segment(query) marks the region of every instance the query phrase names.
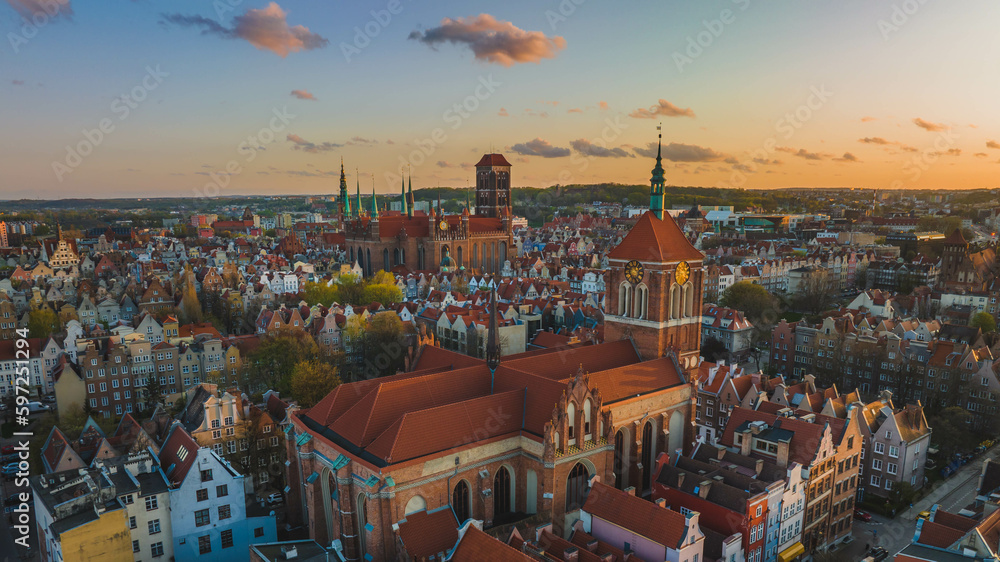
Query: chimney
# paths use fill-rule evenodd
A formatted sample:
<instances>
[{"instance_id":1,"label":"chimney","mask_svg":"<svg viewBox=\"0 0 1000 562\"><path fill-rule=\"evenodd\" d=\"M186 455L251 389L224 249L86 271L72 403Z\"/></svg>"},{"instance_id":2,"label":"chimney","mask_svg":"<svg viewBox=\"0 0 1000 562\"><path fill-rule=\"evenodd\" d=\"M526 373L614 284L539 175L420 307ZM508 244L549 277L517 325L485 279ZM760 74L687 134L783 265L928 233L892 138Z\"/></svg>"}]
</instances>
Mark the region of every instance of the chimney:
<instances>
[{"instance_id":1,"label":"chimney","mask_svg":"<svg viewBox=\"0 0 1000 562\"><path fill-rule=\"evenodd\" d=\"M697 490L698 496L703 499L706 499L712 485L712 480L703 480L700 484Z\"/></svg>"},{"instance_id":2,"label":"chimney","mask_svg":"<svg viewBox=\"0 0 1000 562\"><path fill-rule=\"evenodd\" d=\"M634 486L630 486L624 489L624 491L630 495L635 497L635 494L636 490Z\"/></svg>"},{"instance_id":3,"label":"chimney","mask_svg":"<svg viewBox=\"0 0 1000 562\"><path fill-rule=\"evenodd\" d=\"M579 558L579 549L574 546L565 549L562 554L562 558L564 562L577 562Z\"/></svg>"},{"instance_id":4,"label":"chimney","mask_svg":"<svg viewBox=\"0 0 1000 562\"><path fill-rule=\"evenodd\" d=\"M667 506L664 498L659 498L655 500L655 502L658 507L666 509Z\"/></svg>"},{"instance_id":5,"label":"chimney","mask_svg":"<svg viewBox=\"0 0 1000 562\"><path fill-rule=\"evenodd\" d=\"M586 547L588 551L592 553L596 553L599 543L600 542L596 539L591 539L591 540L587 542Z\"/></svg>"}]
</instances>

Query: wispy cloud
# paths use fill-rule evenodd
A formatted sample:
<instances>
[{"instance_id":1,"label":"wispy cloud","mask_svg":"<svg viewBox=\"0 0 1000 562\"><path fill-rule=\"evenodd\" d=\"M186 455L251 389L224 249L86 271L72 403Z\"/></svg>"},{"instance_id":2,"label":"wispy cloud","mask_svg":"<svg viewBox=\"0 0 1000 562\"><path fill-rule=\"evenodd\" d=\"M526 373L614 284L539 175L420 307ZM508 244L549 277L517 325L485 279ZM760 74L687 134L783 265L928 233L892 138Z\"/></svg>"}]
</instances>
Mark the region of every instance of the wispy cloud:
<instances>
[{"instance_id":1,"label":"wispy cloud","mask_svg":"<svg viewBox=\"0 0 1000 562\"><path fill-rule=\"evenodd\" d=\"M229 39L244 39L259 49L271 51L283 58L293 52L322 48L329 43L328 39L311 32L303 25L289 26L286 19L286 12L276 3L272 2L264 9L249 9L244 13L234 18L231 27L227 27L212 19L197 15L171 14L161 14L164 22L184 27L200 27L203 35L215 35Z\"/></svg>"},{"instance_id":2,"label":"wispy cloud","mask_svg":"<svg viewBox=\"0 0 1000 562\"><path fill-rule=\"evenodd\" d=\"M657 104L647 108L640 108L630 113L629 116L635 118L654 118L658 116L669 117L689 117L693 118L696 116L691 108L682 109L674 104L664 99L660 99Z\"/></svg>"},{"instance_id":3,"label":"wispy cloud","mask_svg":"<svg viewBox=\"0 0 1000 562\"><path fill-rule=\"evenodd\" d=\"M803 148L796 149L789 147L779 147L775 150L788 153L807 160L821 160L830 157L830 155L822 153L808 151Z\"/></svg>"},{"instance_id":4,"label":"wispy cloud","mask_svg":"<svg viewBox=\"0 0 1000 562\"><path fill-rule=\"evenodd\" d=\"M513 145L510 149L515 153L527 156L539 156L545 158L553 158L569 156L570 152L569 148L557 147L547 141L540 138L536 138L530 141Z\"/></svg>"},{"instance_id":5,"label":"wispy cloud","mask_svg":"<svg viewBox=\"0 0 1000 562\"><path fill-rule=\"evenodd\" d=\"M930 122L918 117L913 119L913 123L919 127L932 132L937 132L946 130L947 126L943 124Z\"/></svg>"},{"instance_id":6,"label":"wispy cloud","mask_svg":"<svg viewBox=\"0 0 1000 562\"><path fill-rule=\"evenodd\" d=\"M856 163L860 161L853 154L849 152L845 152L841 157L834 158L833 161L852 163Z\"/></svg>"},{"instance_id":7,"label":"wispy cloud","mask_svg":"<svg viewBox=\"0 0 1000 562\"><path fill-rule=\"evenodd\" d=\"M877 120L877 118L870 116L865 116L861 118L861 122L869 122Z\"/></svg>"},{"instance_id":8,"label":"wispy cloud","mask_svg":"<svg viewBox=\"0 0 1000 562\"><path fill-rule=\"evenodd\" d=\"M315 101L316 99L313 94L305 90L292 90L291 95L299 99L306 100L310 100Z\"/></svg>"},{"instance_id":9,"label":"wispy cloud","mask_svg":"<svg viewBox=\"0 0 1000 562\"><path fill-rule=\"evenodd\" d=\"M22 16L22 18L30 20L36 16L40 18L42 13L48 17L63 17L67 19L72 19L73 11L70 0L7 0L7 3Z\"/></svg>"},{"instance_id":10,"label":"wispy cloud","mask_svg":"<svg viewBox=\"0 0 1000 562\"><path fill-rule=\"evenodd\" d=\"M661 154L664 159L674 162L694 162L717 161L725 159L727 155L710 148L694 145L673 142L662 147ZM648 158L655 158L657 153L657 143L654 142L649 144L646 148L636 146L633 150L636 154Z\"/></svg>"},{"instance_id":11,"label":"wispy cloud","mask_svg":"<svg viewBox=\"0 0 1000 562\"><path fill-rule=\"evenodd\" d=\"M559 50L565 49L565 38L558 36L550 37L539 31L526 31L516 27L512 22L498 20L491 15L485 13L471 18L444 18L439 26L423 31L413 31L408 37L433 47L445 42L464 45L472 49L475 59L508 67L518 63L532 62L537 63L546 58L554 58Z\"/></svg>"},{"instance_id":12,"label":"wispy cloud","mask_svg":"<svg viewBox=\"0 0 1000 562\"><path fill-rule=\"evenodd\" d=\"M287 134L286 140L293 143L293 149L313 153L323 152L332 150L345 146L342 144L326 142L317 144L306 140L295 134Z\"/></svg>"},{"instance_id":13,"label":"wispy cloud","mask_svg":"<svg viewBox=\"0 0 1000 562\"><path fill-rule=\"evenodd\" d=\"M621 147L610 148L596 144L583 138L570 141L570 146L579 153L589 156L618 158L625 157L634 157L634 155L629 153Z\"/></svg>"},{"instance_id":14,"label":"wispy cloud","mask_svg":"<svg viewBox=\"0 0 1000 562\"><path fill-rule=\"evenodd\" d=\"M502 107L498 112L498 116L505 117L509 116L509 114L506 109Z\"/></svg>"},{"instance_id":15,"label":"wispy cloud","mask_svg":"<svg viewBox=\"0 0 1000 562\"><path fill-rule=\"evenodd\" d=\"M865 137L858 139L858 142L867 144L882 145L880 146L890 147L894 146L908 152L914 152L918 150L914 147L898 141L890 141L881 137ZM888 152L892 152L891 148Z\"/></svg>"},{"instance_id":16,"label":"wispy cloud","mask_svg":"<svg viewBox=\"0 0 1000 562\"><path fill-rule=\"evenodd\" d=\"M26 83L22 80L21 80L13 79L15 80L11 80L11 84L18 86L23 85Z\"/></svg>"},{"instance_id":17,"label":"wispy cloud","mask_svg":"<svg viewBox=\"0 0 1000 562\"><path fill-rule=\"evenodd\" d=\"M986 147L990 149L1000 149L1000 144L996 141L992 140L988 140L986 143Z\"/></svg>"}]
</instances>

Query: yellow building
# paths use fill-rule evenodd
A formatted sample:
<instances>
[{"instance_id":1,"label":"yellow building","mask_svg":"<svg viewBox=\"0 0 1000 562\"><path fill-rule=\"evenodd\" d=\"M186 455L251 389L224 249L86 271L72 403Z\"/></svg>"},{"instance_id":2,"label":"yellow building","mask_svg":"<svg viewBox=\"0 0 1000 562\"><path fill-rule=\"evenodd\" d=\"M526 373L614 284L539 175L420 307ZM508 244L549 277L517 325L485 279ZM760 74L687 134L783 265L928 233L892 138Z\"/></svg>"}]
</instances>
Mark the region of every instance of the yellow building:
<instances>
[{"instance_id":1,"label":"yellow building","mask_svg":"<svg viewBox=\"0 0 1000 562\"><path fill-rule=\"evenodd\" d=\"M131 562L134 558L126 508L117 497L116 489L106 473L99 469L74 469L33 477L31 481L34 494L35 520L37 526L40 558L46 562Z\"/></svg>"}]
</instances>

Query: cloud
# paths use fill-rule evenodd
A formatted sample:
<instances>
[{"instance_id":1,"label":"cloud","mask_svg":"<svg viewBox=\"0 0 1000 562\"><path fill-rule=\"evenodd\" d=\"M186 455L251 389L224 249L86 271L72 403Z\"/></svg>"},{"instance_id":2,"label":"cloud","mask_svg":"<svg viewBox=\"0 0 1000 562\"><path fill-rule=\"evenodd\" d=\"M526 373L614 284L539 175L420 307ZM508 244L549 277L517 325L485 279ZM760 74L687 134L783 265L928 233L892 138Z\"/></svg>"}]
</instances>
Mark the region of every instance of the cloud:
<instances>
[{"instance_id":1,"label":"cloud","mask_svg":"<svg viewBox=\"0 0 1000 562\"><path fill-rule=\"evenodd\" d=\"M879 137L867 137L859 139L858 138L858 142L871 144L884 145L890 145L895 143L890 142L883 138Z\"/></svg>"},{"instance_id":2,"label":"cloud","mask_svg":"<svg viewBox=\"0 0 1000 562\"><path fill-rule=\"evenodd\" d=\"M855 163L860 161L853 154L849 152L845 152L842 157L834 158L835 161L842 162Z\"/></svg>"},{"instance_id":3,"label":"cloud","mask_svg":"<svg viewBox=\"0 0 1000 562\"><path fill-rule=\"evenodd\" d=\"M502 107L498 112L498 116L505 117L509 116L509 114L506 109Z\"/></svg>"},{"instance_id":4,"label":"cloud","mask_svg":"<svg viewBox=\"0 0 1000 562\"><path fill-rule=\"evenodd\" d=\"M161 14L165 22L184 27L201 27L203 35L216 35L229 39L244 39L260 50L268 50L284 57L293 52L322 48L328 44L329 40L309 31L306 27L300 25L289 26L286 20L286 14L277 3L272 2L264 9L248 9L245 13L234 18L231 27L226 27L214 20L196 15L172 14Z\"/></svg>"},{"instance_id":5,"label":"cloud","mask_svg":"<svg viewBox=\"0 0 1000 562\"><path fill-rule=\"evenodd\" d=\"M579 108L572 108L568 110L567 113L583 113L583 109Z\"/></svg>"},{"instance_id":6,"label":"cloud","mask_svg":"<svg viewBox=\"0 0 1000 562\"><path fill-rule=\"evenodd\" d=\"M326 142L318 144L308 141L297 135L293 134L289 134L285 137L287 141L294 143L293 149L300 150L311 153L316 153L328 151L345 146L342 144L332 143Z\"/></svg>"},{"instance_id":7,"label":"cloud","mask_svg":"<svg viewBox=\"0 0 1000 562\"><path fill-rule=\"evenodd\" d=\"M986 143L986 147L990 149L1000 149L1000 144L996 141L992 140L988 140Z\"/></svg>"},{"instance_id":8,"label":"cloud","mask_svg":"<svg viewBox=\"0 0 1000 562\"><path fill-rule=\"evenodd\" d=\"M577 139L570 142L570 146L578 152L587 156L620 158L623 157L635 157L621 147L609 148L593 143L585 139Z\"/></svg>"},{"instance_id":9,"label":"cloud","mask_svg":"<svg viewBox=\"0 0 1000 562\"><path fill-rule=\"evenodd\" d=\"M673 142L662 147L662 157L668 161L677 162L698 162L723 160L727 158L727 155L716 151L712 148ZM648 148L636 147L632 150L639 155L648 158L655 158L657 153L657 143L649 143Z\"/></svg>"},{"instance_id":10,"label":"cloud","mask_svg":"<svg viewBox=\"0 0 1000 562\"><path fill-rule=\"evenodd\" d=\"M606 110L610 107L606 101L600 101L598 104L599 109L602 110Z\"/></svg>"},{"instance_id":11,"label":"cloud","mask_svg":"<svg viewBox=\"0 0 1000 562\"><path fill-rule=\"evenodd\" d=\"M876 120L877 118L869 116L866 116L861 118L861 122L868 122Z\"/></svg>"},{"instance_id":12,"label":"cloud","mask_svg":"<svg viewBox=\"0 0 1000 562\"><path fill-rule=\"evenodd\" d=\"M539 156L545 158L555 158L569 156L570 152L568 148L557 147L552 145L547 141L540 138L536 138L525 143L519 143L512 146L511 149L515 153L527 156Z\"/></svg>"},{"instance_id":13,"label":"cloud","mask_svg":"<svg viewBox=\"0 0 1000 562\"><path fill-rule=\"evenodd\" d=\"M378 144L378 141L374 139L368 139L363 137L357 136L353 136L346 144L350 145L365 144L369 145L372 144Z\"/></svg>"},{"instance_id":14,"label":"cloud","mask_svg":"<svg viewBox=\"0 0 1000 562\"><path fill-rule=\"evenodd\" d=\"M433 47L440 43L463 44L469 47L473 52L475 59L508 67L518 63L534 62L538 63L545 58L554 58L559 50L565 48L565 38L558 36L548 37L544 33L536 31L525 31L506 21L498 21L491 15L484 13L472 18L444 18L439 26L423 31L413 31L408 37Z\"/></svg>"},{"instance_id":15,"label":"cloud","mask_svg":"<svg viewBox=\"0 0 1000 562\"><path fill-rule=\"evenodd\" d=\"M988 156L988 154L984 152L976 152L978 153L974 153L974 155L975 157L984 158Z\"/></svg>"},{"instance_id":16,"label":"cloud","mask_svg":"<svg viewBox=\"0 0 1000 562\"><path fill-rule=\"evenodd\" d=\"M858 139L858 142L886 146L896 146L905 151L910 152L917 152L916 148L902 143L898 141L889 141L881 137L866 137ZM889 152L894 153L890 148Z\"/></svg>"},{"instance_id":17,"label":"cloud","mask_svg":"<svg viewBox=\"0 0 1000 562\"><path fill-rule=\"evenodd\" d=\"M316 99L313 94L305 90L292 90L291 95L299 99L306 100L311 100L315 101Z\"/></svg>"},{"instance_id":18,"label":"cloud","mask_svg":"<svg viewBox=\"0 0 1000 562\"><path fill-rule=\"evenodd\" d=\"M930 122L920 118L914 118L913 123L919 127L924 129L928 131L935 132L947 130L947 126L943 124Z\"/></svg>"},{"instance_id":19,"label":"cloud","mask_svg":"<svg viewBox=\"0 0 1000 562\"><path fill-rule=\"evenodd\" d=\"M20 86L18 85L23 85L26 83L22 80L19 80L15 79L16 80L11 80L11 84L13 85Z\"/></svg>"},{"instance_id":20,"label":"cloud","mask_svg":"<svg viewBox=\"0 0 1000 562\"><path fill-rule=\"evenodd\" d=\"M64 17L67 19L72 19L73 11L70 0L7 0L7 2L23 19L31 20L37 15L40 21L42 13L48 17Z\"/></svg>"},{"instance_id":21,"label":"cloud","mask_svg":"<svg viewBox=\"0 0 1000 562\"><path fill-rule=\"evenodd\" d=\"M682 109L670 102L664 99L659 99L658 104L647 108L640 108L630 113L629 116L635 118L653 118L657 116L674 117L689 117L694 118L695 114L691 108Z\"/></svg>"},{"instance_id":22,"label":"cloud","mask_svg":"<svg viewBox=\"0 0 1000 562\"><path fill-rule=\"evenodd\" d=\"M830 156L829 154L805 151L807 150L801 148L797 150L790 147L776 147L776 150L792 154L794 156L800 157L809 160L821 160Z\"/></svg>"}]
</instances>

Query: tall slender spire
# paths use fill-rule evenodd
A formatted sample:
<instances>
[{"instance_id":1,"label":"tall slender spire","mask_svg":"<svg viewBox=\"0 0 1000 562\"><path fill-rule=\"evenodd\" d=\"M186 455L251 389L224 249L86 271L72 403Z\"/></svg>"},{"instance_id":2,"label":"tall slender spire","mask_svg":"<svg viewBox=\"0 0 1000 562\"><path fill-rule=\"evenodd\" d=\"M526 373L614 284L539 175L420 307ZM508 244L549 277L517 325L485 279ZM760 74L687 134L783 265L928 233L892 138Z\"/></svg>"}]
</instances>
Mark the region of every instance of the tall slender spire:
<instances>
[{"instance_id":1,"label":"tall slender spire","mask_svg":"<svg viewBox=\"0 0 1000 562\"><path fill-rule=\"evenodd\" d=\"M375 185L374 174L373 177L372 193L371 212L371 220L378 220L379 216L379 212L377 204L377 200L375 190Z\"/></svg>"},{"instance_id":2,"label":"tall slender spire","mask_svg":"<svg viewBox=\"0 0 1000 562\"><path fill-rule=\"evenodd\" d=\"M499 344L498 323L497 294L494 286L491 291L491 300L489 324L485 354L486 364L493 375L500 363L501 357L501 348ZM491 383L491 393L492 391L492 381Z\"/></svg>"},{"instance_id":3,"label":"tall slender spire","mask_svg":"<svg viewBox=\"0 0 1000 562\"><path fill-rule=\"evenodd\" d=\"M360 189L360 178L357 167L356 169L356 215L360 218L362 214L362 209Z\"/></svg>"},{"instance_id":4,"label":"tall slender spire","mask_svg":"<svg viewBox=\"0 0 1000 562\"><path fill-rule=\"evenodd\" d=\"M346 182L346 176L344 167L343 157L341 160L340 186L339 198L340 210L342 218L351 216L351 205Z\"/></svg>"},{"instance_id":5,"label":"tall slender spire","mask_svg":"<svg viewBox=\"0 0 1000 562\"><path fill-rule=\"evenodd\" d=\"M408 217L411 215L408 209L408 205L406 189L405 181L401 177L401 209L402 213Z\"/></svg>"},{"instance_id":6,"label":"tall slender spire","mask_svg":"<svg viewBox=\"0 0 1000 562\"><path fill-rule=\"evenodd\" d=\"M665 185L664 170L662 164L661 150L662 140L661 125L657 125L658 137L658 148L655 166L652 171L650 195L650 211L654 213L656 217L662 220L664 216L665 192Z\"/></svg>"},{"instance_id":7,"label":"tall slender spire","mask_svg":"<svg viewBox=\"0 0 1000 562\"><path fill-rule=\"evenodd\" d=\"M413 218L414 208L414 202L412 186L412 177L409 173L409 168L408 171L408 192L406 196L407 210L407 214L408 218Z\"/></svg>"}]
</instances>

